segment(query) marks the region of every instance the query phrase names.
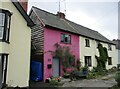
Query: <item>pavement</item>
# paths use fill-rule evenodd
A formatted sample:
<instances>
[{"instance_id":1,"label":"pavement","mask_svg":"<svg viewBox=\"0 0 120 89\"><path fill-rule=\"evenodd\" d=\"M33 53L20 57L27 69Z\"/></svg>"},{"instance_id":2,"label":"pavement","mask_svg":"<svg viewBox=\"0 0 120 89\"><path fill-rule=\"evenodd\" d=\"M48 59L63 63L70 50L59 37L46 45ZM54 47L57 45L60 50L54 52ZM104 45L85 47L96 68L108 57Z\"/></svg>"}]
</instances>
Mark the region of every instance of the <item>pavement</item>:
<instances>
[{"instance_id":1,"label":"pavement","mask_svg":"<svg viewBox=\"0 0 120 89\"><path fill-rule=\"evenodd\" d=\"M84 87L82 89L86 87L90 87L88 88L90 89L91 86L92 89L95 88L96 89L97 87L97 89L102 87L102 89L106 88L107 89L117 84L117 83L114 78L114 74L109 74L109 75L101 77L102 78L94 79L83 79L75 81L70 82L69 80L65 80L67 81L65 82L62 80L64 83L61 87Z\"/></svg>"},{"instance_id":2,"label":"pavement","mask_svg":"<svg viewBox=\"0 0 120 89\"><path fill-rule=\"evenodd\" d=\"M55 88L60 89L68 88L71 89L108 89L113 86L117 84L117 83L114 78L114 74L109 74L109 75L101 77L102 78L94 79L83 79L74 81L70 81L70 79L64 79L63 77L60 83L63 85L56 87L54 87L50 85L47 83L41 82L37 82L31 81L30 84L29 89L39 88L40 89L50 89L50 87L53 89L57 89ZM15 88L18 89L20 88ZM28 88L23 88L26 89Z\"/></svg>"}]
</instances>

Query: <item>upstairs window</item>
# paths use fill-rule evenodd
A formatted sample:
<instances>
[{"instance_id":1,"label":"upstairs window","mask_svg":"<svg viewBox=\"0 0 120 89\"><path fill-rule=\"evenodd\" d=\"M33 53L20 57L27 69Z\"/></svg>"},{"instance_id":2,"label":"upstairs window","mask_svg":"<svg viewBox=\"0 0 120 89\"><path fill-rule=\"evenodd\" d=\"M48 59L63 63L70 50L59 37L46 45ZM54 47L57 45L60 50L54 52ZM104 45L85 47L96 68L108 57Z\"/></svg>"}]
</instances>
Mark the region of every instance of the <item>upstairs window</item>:
<instances>
[{"instance_id":1,"label":"upstairs window","mask_svg":"<svg viewBox=\"0 0 120 89\"><path fill-rule=\"evenodd\" d=\"M9 37L10 23L11 13L7 10L0 9L0 40L3 41L9 41Z\"/></svg>"},{"instance_id":2,"label":"upstairs window","mask_svg":"<svg viewBox=\"0 0 120 89\"><path fill-rule=\"evenodd\" d=\"M4 38L3 37L4 26L5 20L5 14L4 13L0 13L0 39Z\"/></svg>"},{"instance_id":3,"label":"upstairs window","mask_svg":"<svg viewBox=\"0 0 120 89\"><path fill-rule=\"evenodd\" d=\"M108 50L112 50L112 45L110 44L108 44Z\"/></svg>"},{"instance_id":4,"label":"upstairs window","mask_svg":"<svg viewBox=\"0 0 120 89\"><path fill-rule=\"evenodd\" d=\"M71 36L66 34L61 34L61 43L70 44L71 42Z\"/></svg>"},{"instance_id":5,"label":"upstairs window","mask_svg":"<svg viewBox=\"0 0 120 89\"><path fill-rule=\"evenodd\" d=\"M108 65L112 65L112 57L109 57L108 60Z\"/></svg>"},{"instance_id":6,"label":"upstairs window","mask_svg":"<svg viewBox=\"0 0 120 89\"><path fill-rule=\"evenodd\" d=\"M85 39L85 45L86 47L90 47L90 43L89 39Z\"/></svg>"}]
</instances>

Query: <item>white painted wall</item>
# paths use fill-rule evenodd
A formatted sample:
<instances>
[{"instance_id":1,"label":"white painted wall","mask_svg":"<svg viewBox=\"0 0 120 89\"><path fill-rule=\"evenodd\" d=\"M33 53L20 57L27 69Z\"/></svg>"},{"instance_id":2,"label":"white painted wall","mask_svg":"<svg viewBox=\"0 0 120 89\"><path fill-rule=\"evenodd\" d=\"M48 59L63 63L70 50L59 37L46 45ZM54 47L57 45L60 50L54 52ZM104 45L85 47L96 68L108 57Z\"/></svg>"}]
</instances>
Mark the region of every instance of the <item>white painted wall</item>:
<instances>
[{"instance_id":1,"label":"white painted wall","mask_svg":"<svg viewBox=\"0 0 120 89\"><path fill-rule=\"evenodd\" d=\"M117 64L120 64L120 50L117 49L116 52L116 56Z\"/></svg>"},{"instance_id":2,"label":"white painted wall","mask_svg":"<svg viewBox=\"0 0 120 89\"><path fill-rule=\"evenodd\" d=\"M29 78L30 62L30 52L31 36L31 29L27 26L27 22L25 20L16 8L11 1L12 0L6 0L6 2L2 2L2 4L0 4L0 8L8 10L14 14L11 16L11 20L10 37L10 44L4 43L5 42L0 42L0 53L9 53L8 60L8 64L7 79L6 81L8 85L9 86L17 87L15 86L25 87L29 85Z\"/></svg>"},{"instance_id":3,"label":"white painted wall","mask_svg":"<svg viewBox=\"0 0 120 89\"><path fill-rule=\"evenodd\" d=\"M91 70L93 66L94 67L98 65L97 64L96 60L95 55L99 56L99 53L97 47L96 41L88 38L87 39L91 40L90 41L90 47L85 47L85 40L86 38L81 36L79 38L80 42L79 40L80 44L79 42L80 46L80 57L83 67L85 65L84 62L84 56L91 56L92 58L91 57L92 61L92 67L90 67ZM109 58L110 57L112 57L113 62L112 60L113 65L108 65L108 63L106 64L107 66L106 65L107 69L109 69L114 66L116 66L116 63L115 56L116 58L115 53L115 49L116 51L115 45L112 45L112 51L108 51ZM100 42L103 46L104 47L108 48L108 44L106 43Z\"/></svg>"}]
</instances>

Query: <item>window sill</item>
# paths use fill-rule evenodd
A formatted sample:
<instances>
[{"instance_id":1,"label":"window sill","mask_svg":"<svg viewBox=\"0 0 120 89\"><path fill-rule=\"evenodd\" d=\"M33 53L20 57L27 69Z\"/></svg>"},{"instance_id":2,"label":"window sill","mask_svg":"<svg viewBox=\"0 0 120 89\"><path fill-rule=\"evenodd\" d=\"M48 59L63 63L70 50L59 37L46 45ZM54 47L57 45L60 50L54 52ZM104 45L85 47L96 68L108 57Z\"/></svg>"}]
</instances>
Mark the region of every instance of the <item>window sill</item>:
<instances>
[{"instance_id":1,"label":"window sill","mask_svg":"<svg viewBox=\"0 0 120 89\"><path fill-rule=\"evenodd\" d=\"M10 44L10 42L9 41L1 40L0 38L0 42L4 42Z\"/></svg>"},{"instance_id":2,"label":"window sill","mask_svg":"<svg viewBox=\"0 0 120 89\"><path fill-rule=\"evenodd\" d=\"M60 42L60 44L72 45L73 44L69 43Z\"/></svg>"},{"instance_id":3,"label":"window sill","mask_svg":"<svg viewBox=\"0 0 120 89\"><path fill-rule=\"evenodd\" d=\"M89 46L84 46L89 48L91 47Z\"/></svg>"}]
</instances>

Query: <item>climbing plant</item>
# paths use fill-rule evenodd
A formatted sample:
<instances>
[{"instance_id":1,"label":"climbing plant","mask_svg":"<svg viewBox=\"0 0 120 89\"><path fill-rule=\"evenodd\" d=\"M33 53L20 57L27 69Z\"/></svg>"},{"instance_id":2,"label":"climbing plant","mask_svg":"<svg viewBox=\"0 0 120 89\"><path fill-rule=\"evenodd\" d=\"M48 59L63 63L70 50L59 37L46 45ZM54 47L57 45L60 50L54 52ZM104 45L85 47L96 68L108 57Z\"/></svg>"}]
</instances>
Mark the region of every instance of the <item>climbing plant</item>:
<instances>
[{"instance_id":1,"label":"climbing plant","mask_svg":"<svg viewBox=\"0 0 120 89\"><path fill-rule=\"evenodd\" d=\"M108 57L108 53L107 48L102 46L102 44L98 44L99 57L97 56L94 57L97 59L97 67L99 70L103 70L106 69L106 64Z\"/></svg>"},{"instance_id":2,"label":"climbing plant","mask_svg":"<svg viewBox=\"0 0 120 89\"><path fill-rule=\"evenodd\" d=\"M71 52L69 47L65 46L61 46L57 43L54 45L56 49L54 50L56 51L52 52L52 55L55 57L59 58L61 63L62 63L63 67L65 68L69 68L73 66L74 66L75 60L75 58L73 54L72 56L72 52Z\"/></svg>"}]
</instances>

